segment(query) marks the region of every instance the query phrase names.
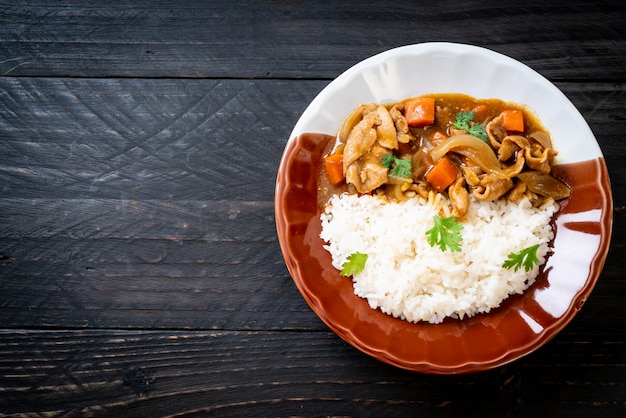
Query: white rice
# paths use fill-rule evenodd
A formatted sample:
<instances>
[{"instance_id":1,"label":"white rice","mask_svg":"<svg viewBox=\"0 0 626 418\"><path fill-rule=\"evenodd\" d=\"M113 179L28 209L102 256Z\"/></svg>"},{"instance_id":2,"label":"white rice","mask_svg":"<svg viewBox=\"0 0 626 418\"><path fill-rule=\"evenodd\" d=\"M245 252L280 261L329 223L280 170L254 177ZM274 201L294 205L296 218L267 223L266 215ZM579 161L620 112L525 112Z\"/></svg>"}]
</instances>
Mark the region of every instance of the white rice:
<instances>
[{"instance_id":1,"label":"white rice","mask_svg":"<svg viewBox=\"0 0 626 418\"><path fill-rule=\"evenodd\" d=\"M324 246L332 254L333 266L340 271L349 254L360 252L368 255L364 270L353 278L354 294L367 299L373 309L379 308L385 313L411 322L426 321L439 324L445 317L459 318L470 317L497 307L510 295L522 292L533 283L549 250L548 244L554 236L549 221L558 208L557 203L541 209L534 208L526 198L515 204L503 199L496 202L480 202L472 200L464 220L462 252L441 251L438 246L431 247L427 241L426 231L432 227L436 209L424 199L415 196L403 203L392 203L382 198L367 195L361 196L345 194L332 197L321 217L322 227L321 238L328 244ZM539 262L531 271L504 269L502 265L510 254L536 244L540 244L537 254Z\"/></svg>"}]
</instances>

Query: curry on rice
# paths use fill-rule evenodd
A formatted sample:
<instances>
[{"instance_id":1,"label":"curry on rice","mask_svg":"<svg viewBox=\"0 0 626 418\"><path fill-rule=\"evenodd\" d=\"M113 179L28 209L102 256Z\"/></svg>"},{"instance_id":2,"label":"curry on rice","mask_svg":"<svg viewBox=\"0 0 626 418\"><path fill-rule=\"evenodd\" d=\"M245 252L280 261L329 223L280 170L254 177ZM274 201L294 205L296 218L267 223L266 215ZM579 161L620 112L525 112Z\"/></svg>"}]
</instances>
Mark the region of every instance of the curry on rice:
<instances>
[{"instance_id":1,"label":"curry on rice","mask_svg":"<svg viewBox=\"0 0 626 418\"><path fill-rule=\"evenodd\" d=\"M343 186L351 193L385 195L389 200L401 202L415 195L426 197L433 193L444 193L450 199L441 210L460 219L467 213L471 195L476 201L492 201L503 198L516 202L525 197L536 207L566 198L571 193L567 186L551 175L552 164L557 152L553 148L550 136L532 112L520 105L496 99L478 99L462 94L435 94L413 98L390 104L361 104L342 121L335 142L324 158L327 180L332 187Z\"/></svg>"}]
</instances>

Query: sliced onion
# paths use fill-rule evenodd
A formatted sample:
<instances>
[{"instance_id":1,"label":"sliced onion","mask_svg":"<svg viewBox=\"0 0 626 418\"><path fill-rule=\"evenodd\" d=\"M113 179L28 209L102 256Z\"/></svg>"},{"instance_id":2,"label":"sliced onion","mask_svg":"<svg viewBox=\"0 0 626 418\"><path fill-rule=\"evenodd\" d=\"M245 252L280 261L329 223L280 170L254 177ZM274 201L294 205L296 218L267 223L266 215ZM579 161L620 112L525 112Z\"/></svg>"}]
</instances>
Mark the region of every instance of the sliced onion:
<instances>
[{"instance_id":1,"label":"sliced onion","mask_svg":"<svg viewBox=\"0 0 626 418\"><path fill-rule=\"evenodd\" d=\"M537 131L530 133L528 136L529 139L534 140L540 144L544 149L552 148L552 143L549 134L543 131Z\"/></svg>"},{"instance_id":2,"label":"sliced onion","mask_svg":"<svg viewBox=\"0 0 626 418\"><path fill-rule=\"evenodd\" d=\"M411 178L407 178L392 174L388 174L387 179L387 184L401 185L408 184L410 185L413 182Z\"/></svg>"},{"instance_id":3,"label":"sliced onion","mask_svg":"<svg viewBox=\"0 0 626 418\"><path fill-rule=\"evenodd\" d=\"M426 171L430 164L428 164L425 160L426 155L421 148L416 153L411 155L412 169L412 177L417 178L423 175Z\"/></svg>"},{"instance_id":4,"label":"sliced onion","mask_svg":"<svg viewBox=\"0 0 626 418\"><path fill-rule=\"evenodd\" d=\"M525 183L529 190L539 195L552 198L556 201L569 197L571 193L570 189L562 182L551 175L537 171L528 171L519 173L517 177Z\"/></svg>"},{"instance_id":5,"label":"sliced onion","mask_svg":"<svg viewBox=\"0 0 626 418\"><path fill-rule=\"evenodd\" d=\"M338 131L337 136L338 141L345 144L350 133L352 129L362 118L362 114L365 109L367 105L362 104L354 109L351 113L346 116L342 122Z\"/></svg>"},{"instance_id":6,"label":"sliced onion","mask_svg":"<svg viewBox=\"0 0 626 418\"><path fill-rule=\"evenodd\" d=\"M433 149L430 154L435 162L439 160L449 152L453 151L464 156L483 170L488 173L496 174L502 177L508 177L502 170L496 154L493 150L487 143L476 137L468 134L461 134L450 137L448 140L442 142Z\"/></svg>"}]
</instances>

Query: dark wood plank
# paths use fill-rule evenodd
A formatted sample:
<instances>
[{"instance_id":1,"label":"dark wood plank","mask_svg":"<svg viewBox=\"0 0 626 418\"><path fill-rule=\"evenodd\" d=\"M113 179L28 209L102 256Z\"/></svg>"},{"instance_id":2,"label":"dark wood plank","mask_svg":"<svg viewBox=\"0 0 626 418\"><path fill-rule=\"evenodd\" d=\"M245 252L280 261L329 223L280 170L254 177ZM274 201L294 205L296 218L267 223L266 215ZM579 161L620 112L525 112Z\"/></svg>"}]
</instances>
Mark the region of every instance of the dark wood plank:
<instances>
[{"instance_id":1,"label":"dark wood plank","mask_svg":"<svg viewBox=\"0 0 626 418\"><path fill-rule=\"evenodd\" d=\"M416 5L402 1L380 2L323 2L231 1L212 4L184 0L172 2L138 0L111 7L107 1L88 1L76 6L39 1L0 2L0 74L15 76L136 77L333 78L353 64L371 55L396 46L431 41L461 42L484 46L511 56L529 65L551 79L624 79L626 37L623 31L624 10L620 1L536 1L508 4L495 0L472 1L426 2Z\"/></svg>"},{"instance_id":2,"label":"dark wood plank","mask_svg":"<svg viewBox=\"0 0 626 418\"><path fill-rule=\"evenodd\" d=\"M289 277L280 252L274 228L274 208L272 202L241 202L70 200L8 201L0 200L0 211L3 215L3 237L0 241L1 267L0 295L0 319L5 326L26 327L130 327L232 329L318 328L321 324L299 296Z\"/></svg>"},{"instance_id":3,"label":"dark wood plank","mask_svg":"<svg viewBox=\"0 0 626 418\"><path fill-rule=\"evenodd\" d=\"M569 416L591 416L597 411L616 412L624 407L626 348L623 340L591 341L572 336L555 340L523 360L495 370L470 375L450 376L423 375L394 368L367 357L328 332L299 333L283 332L212 332L102 331L56 332L25 331L17 333L0 332L0 386L4 388L0 401L0 412L48 414L131 416L207 415L234 416L294 416L344 415L355 416L456 416L530 416L532 412L555 408Z\"/></svg>"},{"instance_id":4,"label":"dark wood plank","mask_svg":"<svg viewBox=\"0 0 626 418\"><path fill-rule=\"evenodd\" d=\"M267 200L272 198L278 164L284 146L299 115L326 83L314 81L302 84L284 81L174 80L101 80L0 78L0 126L3 148L0 182L9 187L5 195L24 197L155 199L214 199Z\"/></svg>"},{"instance_id":5,"label":"dark wood plank","mask_svg":"<svg viewBox=\"0 0 626 418\"><path fill-rule=\"evenodd\" d=\"M0 78L0 126L2 147L0 178L5 195L17 198L80 198L217 200L228 199L257 201L272 199L276 172L283 148L295 123L306 106L328 82L324 81L256 80L159 80ZM608 158L623 158L622 134L626 129L626 121L622 114L626 104L626 85L595 83L557 83L588 120ZM620 163L611 169L623 170Z\"/></svg>"},{"instance_id":6,"label":"dark wood plank","mask_svg":"<svg viewBox=\"0 0 626 418\"><path fill-rule=\"evenodd\" d=\"M325 328L302 299L286 270L277 243L213 243L150 241L121 242L102 240L85 240L62 242L57 248L66 251L71 260L41 260L55 253L49 248L59 241L53 239L51 244L13 243L8 246L31 249L24 258L12 257L4 259L1 285L0 318L3 327L88 328L251 329L269 329L300 330ZM109 251L113 260L108 263L98 260L84 260ZM166 259L135 261L145 257L156 257L159 253ZM224 260L214 260L222 254Z\"/></svg>"},{"instance_id":7,"label":"dark wood plank","mask_svg":"<svg viewBox=\"0 0 626 418\"><path fill-rule=\"evenodd\" d=\"M556 82L555 84L568 98L574 104L590 126L604 154L607 159L618 158L623 158L625 154L623 143L618 132L626 127L626 117L620 109L626 107L626 85L619 83L587 83L581 84Z\"/></svg>"},{"instance_id":8,"label":"dark wood plank","mask_svg":"<svg viewBox=\"0 0 626 418\"><path fill-rule=\"evenodd\" d=\"M181 245L191 242L204 243L221 242L228 244L277 242L276 233L272 229L274 225L274 206L271 197L265 201L194 200L190 201L89 199L0 199L0 211L3 216L3 239L10 240L56 240L58 244L64 240L105 240L130 241L165 240ZM169 261L162 256L157 258L143 257L143 261ZM72 261L62 254L55 254L58 260ZM233 258L221 254L215 258L226 261ZM108 254L97 254L109 263ZM51 261L42 253L38 253L42 260ZM204 259L212 257L205 253ZM197 254L191 257L201 257Z\"/></svg>"}]
</instances>

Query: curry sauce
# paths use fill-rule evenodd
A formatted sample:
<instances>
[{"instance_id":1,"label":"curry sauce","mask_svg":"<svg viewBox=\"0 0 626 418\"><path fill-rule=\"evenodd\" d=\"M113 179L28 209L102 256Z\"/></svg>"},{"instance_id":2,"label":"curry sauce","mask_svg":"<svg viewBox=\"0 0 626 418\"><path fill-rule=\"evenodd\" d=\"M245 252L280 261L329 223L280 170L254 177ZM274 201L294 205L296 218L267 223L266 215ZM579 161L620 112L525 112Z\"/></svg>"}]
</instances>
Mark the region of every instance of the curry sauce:
<instances>
[{"instance_id":1,"label":"curry sauce","mask_svg":"<svg viewBox=\"0 0 626 418\"><path fill-rule=\"evenodd\" d=\"M320 199L326 199L333 194L344 192L382 195L393 201L403 201L417 194L425 198L432 193L444 193L450 201L450 213L460 218L464 215L471 200L492 200L504 198L516 201L526 196L535 206L562 199L570 195L567 186L551 175L551 167L557 152L552 146L550 135L533 112L525 106L496 99L478 99L462 94L443 93L411 98L399 102L384 104L366 104L358 106L343 120L335 139L328 145L323 158L324 162L333 155L335 168L326 163L319 181ZM338 160L342 161L340 168L335 165Z\"/></svg>"}]
</instances>

